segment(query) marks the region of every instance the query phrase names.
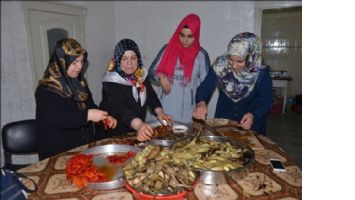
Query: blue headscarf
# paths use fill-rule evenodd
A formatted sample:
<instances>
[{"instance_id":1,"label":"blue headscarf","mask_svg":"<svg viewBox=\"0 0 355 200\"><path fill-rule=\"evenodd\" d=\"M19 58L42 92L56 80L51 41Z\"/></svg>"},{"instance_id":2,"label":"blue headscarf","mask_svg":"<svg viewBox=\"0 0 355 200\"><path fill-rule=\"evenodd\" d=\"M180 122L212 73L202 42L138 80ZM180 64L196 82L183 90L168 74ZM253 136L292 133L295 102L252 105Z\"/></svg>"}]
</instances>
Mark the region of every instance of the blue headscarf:
<instances>
[{"instance_id":1,"label":"blue headscarf","mask_svg":"<svg viewBox=\"0 0 355 200\"><path fill-rule=\"evenodd\" d=\"M259 75L260 69L265 68L261 64L262 59L261 54L261 49L262 47L260 38L255 35L256 34L246 32L235 35L231 40L228 45L228 52L218 57L214 63L212 67L218 77L218 84L222 91L235 102L237 102L244 98L246 98L254 88L256 82ZM241 72L235 72L228 62L228 55L236 55L241 58L245 59L245 66Z\"/></svg>"}]
</instances>

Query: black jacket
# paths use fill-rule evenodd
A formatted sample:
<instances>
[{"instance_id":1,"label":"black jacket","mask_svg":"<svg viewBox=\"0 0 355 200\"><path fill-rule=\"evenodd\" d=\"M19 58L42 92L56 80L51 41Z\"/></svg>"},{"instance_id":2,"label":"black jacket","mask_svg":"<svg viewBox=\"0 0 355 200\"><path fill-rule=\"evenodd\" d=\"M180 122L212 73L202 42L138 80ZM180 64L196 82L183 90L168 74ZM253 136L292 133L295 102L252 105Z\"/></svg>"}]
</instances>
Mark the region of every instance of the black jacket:
<instances>
[{"instance_id":1,"label":"black jacket","mask_svg":"<svg viewBox=\"0 0 355 200\"><path fill-rule=\"evenodd\" d=\"M134 118L139 117L143 121L145 121L146 114L148 107L154 112L154 109L158 107L162 107L160 102L150 82L149 78L146 78L143 84L145 85L147 92L147 96L145 104L141 108L140 101L136 102L133 96L132 91L133 86L125 85L113 82L103 82L102 101L100 104L100 107L118 120L118 126L111 132L115 135L122 134L126 133L130 131L136 131L130 127L131 122Z\"/></svg>"},{"instance_id":2,"label":"black jacket","mask_svg":"<svg viewBox=\"0 0 355 200\"><path fill-rule=\"evenodd\" d=\"M73 99L65 98L58 94L48 90L42 86L38 86L35 93L36 103L36 117L39 128L40 134L38 145L39 156L40 160L88 143L94 141L99 133L95 133L95 125L91 122L87 122L88 109L97 108L92 98L91 91L87 88L89 96L85 102L86 106L86 110L80 110L76 103Z\"/></svg>"}]
</instances>

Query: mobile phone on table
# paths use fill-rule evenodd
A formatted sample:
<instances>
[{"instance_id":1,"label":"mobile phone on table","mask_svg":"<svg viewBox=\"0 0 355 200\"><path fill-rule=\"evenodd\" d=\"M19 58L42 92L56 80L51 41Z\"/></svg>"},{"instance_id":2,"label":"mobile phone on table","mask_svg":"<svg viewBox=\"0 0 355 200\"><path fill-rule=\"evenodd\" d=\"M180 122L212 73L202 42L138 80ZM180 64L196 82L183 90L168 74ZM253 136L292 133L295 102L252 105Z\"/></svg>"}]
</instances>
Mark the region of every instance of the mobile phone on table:
<instances>
[{"instance_id":1,"label":"mobile phone on table","mask_svg":"<svg viewBox=\"0 0 355 200\"><path fill-rule=\"evenodd\" d=\"M270 163L274 171L279 172L285 172L286 170L286 169L283 164L281 160L277 159L270 159Z\"/></svg>"}]
</instances>

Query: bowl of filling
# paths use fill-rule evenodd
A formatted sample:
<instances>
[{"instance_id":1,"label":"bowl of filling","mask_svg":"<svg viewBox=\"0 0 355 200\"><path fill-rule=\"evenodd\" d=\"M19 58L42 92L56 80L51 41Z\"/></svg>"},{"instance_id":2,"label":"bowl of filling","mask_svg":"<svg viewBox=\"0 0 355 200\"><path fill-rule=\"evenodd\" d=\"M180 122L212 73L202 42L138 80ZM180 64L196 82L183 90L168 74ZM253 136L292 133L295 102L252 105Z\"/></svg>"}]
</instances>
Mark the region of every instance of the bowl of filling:
<instances>
[{"instance_id":1,"label":"bowl of filling","mask_svg":"<svg viewBox=\"0 0 355 200\"><path fill-rule=\"evenodd\" d=\"M181 122L173 121L171 125L165 124L157 120L153 120L155 121L146 122L149 124L153 127L153 135L152 139L147 142L148 145L170 146L176 141L193 134L193 130L192 127L186 124Z\"/></svg>"}]
</instances>

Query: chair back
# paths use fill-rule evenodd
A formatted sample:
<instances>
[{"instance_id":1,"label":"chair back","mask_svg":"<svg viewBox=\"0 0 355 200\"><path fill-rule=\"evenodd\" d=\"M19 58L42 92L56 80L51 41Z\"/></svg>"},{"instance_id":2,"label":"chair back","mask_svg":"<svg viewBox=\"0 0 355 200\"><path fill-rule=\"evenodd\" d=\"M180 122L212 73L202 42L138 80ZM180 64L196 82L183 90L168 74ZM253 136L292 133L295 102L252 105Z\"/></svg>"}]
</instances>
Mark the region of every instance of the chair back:
<instances>
[{"instance_id":1,"label":"chair back","mask_svg":"<svg viewBox=\"0 0 355 200\"><path fill-rule=\"evenodd\" d=\"M30 119L28 120L23 120L10 123L5 125L2 130L2 142L4 150L5 163L5 167L15 170L19 168L27 166L28 164L23 165L21 164L14 164L12 161L12 155L18 155L37 154L37 143L38 131L35 119Z\"/></svg>"}]
</instances>

